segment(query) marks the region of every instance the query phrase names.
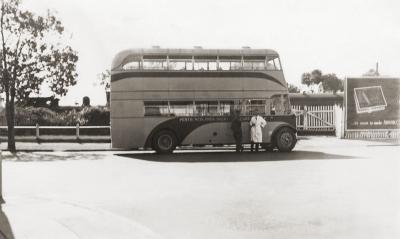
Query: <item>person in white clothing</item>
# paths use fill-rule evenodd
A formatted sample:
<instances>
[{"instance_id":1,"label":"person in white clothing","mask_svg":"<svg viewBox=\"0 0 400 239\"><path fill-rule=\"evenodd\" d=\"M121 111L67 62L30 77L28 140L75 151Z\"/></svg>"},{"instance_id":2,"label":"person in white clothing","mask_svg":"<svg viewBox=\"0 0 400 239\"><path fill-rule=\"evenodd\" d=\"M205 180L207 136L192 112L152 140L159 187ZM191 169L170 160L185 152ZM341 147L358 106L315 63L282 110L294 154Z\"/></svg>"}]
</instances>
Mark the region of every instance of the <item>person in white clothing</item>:
<instances>
[{"instance_id":1,"label":"person in white clothing","mask_svg":"<svg viewBox=\"0 0 400 239\"><path fill-rule=\"evenodd\" d=\"M264 128L265 127L267 123L262 116L259 115L257 109L255 109L255 115L251 118L250 123L251 130L250 134L251 138L251 152L253 152L254 148L254 143L256 147L256 152L258 152L260 143L262 143L262 128Z\"/></svg>"}]
</instances>

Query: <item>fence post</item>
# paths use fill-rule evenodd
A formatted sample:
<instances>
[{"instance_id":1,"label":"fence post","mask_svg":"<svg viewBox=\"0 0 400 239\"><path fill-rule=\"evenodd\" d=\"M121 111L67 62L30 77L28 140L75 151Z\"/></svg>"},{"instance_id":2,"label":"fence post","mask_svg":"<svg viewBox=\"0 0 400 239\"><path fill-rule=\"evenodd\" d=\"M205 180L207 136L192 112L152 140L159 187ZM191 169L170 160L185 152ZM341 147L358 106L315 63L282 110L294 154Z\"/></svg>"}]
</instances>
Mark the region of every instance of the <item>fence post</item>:
<instances>
[{"instance_id":1,"label":"fence post","mask_svg":"<svg viewBox=\"0 0 400 239\"><path fill-rule=\"evenodd\" d=\"M306 105L305 104L303 111L303 118L304 116L303 121L303 129L306 130L308 129L308 121L307 110L308 110Z\"/></svg>"},{"instance_id":2,"label":"fence post","mask_svg":"<svg viewBox=\"0 0 400 239\"><path fill-rule=\"evenodd\" d=\"M38 141L40 136L39 129L40 128L38 122L36 125L36 138Z\"/></svg>"},{"instance_id":3,"label":"fence post","mask_svg":"<svg viewBox=\"0 0 400 239\"><path fill-rule=\"evenodd\" d=\"M80 127L79 123L77 123L76 128L76 139L79 140L79 127Z\"/></svg>"},{"instance_id":4,"label":"fence post","mask_svg":"<svg viewBox=\"0 0 400 239\"><path fill-rule=\"evenodd\" d=\"M342 119L343 117L343 108L342 108L338 105L335 104L334 107L334 113L335 129L336 137L339 138L343 139L344 137L344 123Z\"/></svg>"}]
</instances>

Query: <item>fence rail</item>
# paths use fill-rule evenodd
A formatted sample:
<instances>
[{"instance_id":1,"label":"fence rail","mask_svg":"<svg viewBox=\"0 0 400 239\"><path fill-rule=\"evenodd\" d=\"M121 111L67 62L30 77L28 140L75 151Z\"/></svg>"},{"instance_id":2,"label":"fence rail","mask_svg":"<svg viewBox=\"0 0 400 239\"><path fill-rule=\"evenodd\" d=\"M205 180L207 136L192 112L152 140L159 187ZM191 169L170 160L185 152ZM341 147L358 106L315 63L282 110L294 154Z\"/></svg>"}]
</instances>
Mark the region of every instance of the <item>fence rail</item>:
<instances>
[{"instance_id":1,"label":"fence rail","mask_svg":"<svg viewBox=\"0 0 400 239\"><path fill-rule=\"evenodd\" d=\"M37 139L40 139L40 129L75 129L75 135L77 140L81 139L80 138L80 130L83 129L110 129L110 126L81 126L78 124L75 126L41 126L38 124L35 125L37 126L14 126L15 129L35 129L35 135ZM0 129L6 129L9 127L5 126L0 126Z\"/></svg>"}]
</instances>

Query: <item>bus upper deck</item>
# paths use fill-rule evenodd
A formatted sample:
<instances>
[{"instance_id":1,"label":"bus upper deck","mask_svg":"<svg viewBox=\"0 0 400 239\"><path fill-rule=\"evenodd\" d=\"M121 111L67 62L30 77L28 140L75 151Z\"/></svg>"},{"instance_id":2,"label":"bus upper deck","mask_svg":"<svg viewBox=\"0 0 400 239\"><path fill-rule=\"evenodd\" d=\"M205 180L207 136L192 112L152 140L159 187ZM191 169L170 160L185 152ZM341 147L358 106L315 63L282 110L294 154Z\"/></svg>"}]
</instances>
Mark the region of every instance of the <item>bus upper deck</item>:
<instances>
[{"instance_id":1,"label":"bus upper deck","mask_svg":"<svg viewBox=\"0 0 400 239\"><path fill-rule=\"evenodd\" d=\"M112 71L129 70L168 70L172 71L177 70L198 71L247 71L282 70L278 54L276 51L267 49L222 49L166 49L153 48L149 49L131 49L120 52L114 59L111 67Z\"/></svg>"}]
</instances>

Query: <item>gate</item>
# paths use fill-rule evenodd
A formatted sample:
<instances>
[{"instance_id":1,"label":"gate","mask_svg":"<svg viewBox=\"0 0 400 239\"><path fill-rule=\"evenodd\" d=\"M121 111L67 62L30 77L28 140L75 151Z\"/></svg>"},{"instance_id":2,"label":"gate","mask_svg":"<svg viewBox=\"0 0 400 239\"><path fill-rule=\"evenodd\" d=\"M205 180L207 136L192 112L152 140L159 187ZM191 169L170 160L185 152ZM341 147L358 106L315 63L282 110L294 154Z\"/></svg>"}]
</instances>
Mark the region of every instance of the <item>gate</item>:
<instances>
[{"instance_id":1,"label":"gate","mask_svg":"<svg viewBox=\"0 0 400 239\"><path fill-rule=\"evenodd\" d=\"M298 131L305 131L326 132L335 132L335 107L337 107L333 105L321 106L300 106L296 105L291 107L296 116L296 127Z\"/></svg>"}]
</instances>

